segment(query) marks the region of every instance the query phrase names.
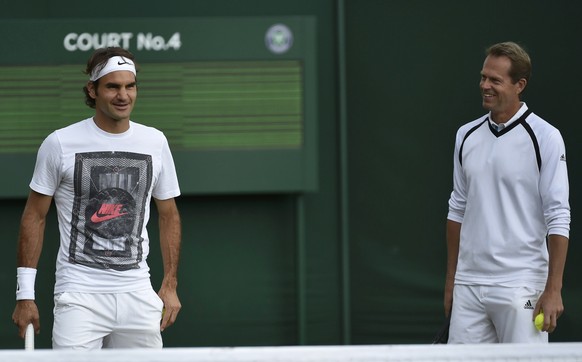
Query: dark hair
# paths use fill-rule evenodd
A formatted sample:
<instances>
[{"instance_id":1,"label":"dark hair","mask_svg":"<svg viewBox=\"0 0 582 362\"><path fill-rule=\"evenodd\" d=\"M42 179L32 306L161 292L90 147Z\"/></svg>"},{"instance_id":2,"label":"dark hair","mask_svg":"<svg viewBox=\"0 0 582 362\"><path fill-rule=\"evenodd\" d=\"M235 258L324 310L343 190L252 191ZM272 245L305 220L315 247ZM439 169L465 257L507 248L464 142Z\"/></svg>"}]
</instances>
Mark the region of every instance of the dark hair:
<instances>
[{"instance_id":1,"label":"dark hair","mask_svg":"<svg viewBox=\"0 0 582 362\"><path fill-rule=\"evenodd\" d=\"M522 78L529 82L529 78L531 77L532 67L530 58L527 52L519 45L513 42L503 42L490 46L486 51L486 55L497 56L495 57L505 56L511 60L511 67L509 71L509 75L515 85Z\"/></svg>"},{"instance_id":2,"label":"dark hair","mask_svg":"<svg viewBox=\"0 0 582 362\"><path fill-rule=\"evenodd\" d=\"M135 65L135 58L133 54L127 50L123 48L117 47L109 47L105 48L101 48L96 50L89 59L84 73L90 76L93 72L93 70L100 67L101 68L105 66L110 57L119 56L132 60ZM83 91L85 95L85 104L92 108L95 108L95 100L89 95L89 91L87 86L83 86ZM95 92L97 92L99 82L99 78L93 82L95 88ZM136 65L136 73L137 71L137 63Z\"/></svg>"}]
</instances>

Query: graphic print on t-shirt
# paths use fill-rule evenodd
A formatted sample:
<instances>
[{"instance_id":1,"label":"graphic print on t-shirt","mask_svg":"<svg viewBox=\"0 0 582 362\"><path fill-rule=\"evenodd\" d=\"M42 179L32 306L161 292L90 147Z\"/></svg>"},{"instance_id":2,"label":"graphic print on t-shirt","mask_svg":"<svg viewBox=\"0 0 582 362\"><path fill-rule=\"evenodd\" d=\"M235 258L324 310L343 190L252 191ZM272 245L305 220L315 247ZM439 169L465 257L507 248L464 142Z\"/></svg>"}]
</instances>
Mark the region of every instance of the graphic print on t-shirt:
<instances>
[{"instance_id":1,"label":"graphic print on t-shirt","mask_svg":"<svg viewBox=\"0 0 582 362\"><path fill-rule=\"evenodd\" d=\"M141 235L143 225L148 192L152 181L152 163L150 155L125 152L91 152L76 154L74 176L75 198L73 208L71 237L69 249L69 261L96 268L122 270L138 268L143 255L143 239Z\"/></svg>"}]
</instances>

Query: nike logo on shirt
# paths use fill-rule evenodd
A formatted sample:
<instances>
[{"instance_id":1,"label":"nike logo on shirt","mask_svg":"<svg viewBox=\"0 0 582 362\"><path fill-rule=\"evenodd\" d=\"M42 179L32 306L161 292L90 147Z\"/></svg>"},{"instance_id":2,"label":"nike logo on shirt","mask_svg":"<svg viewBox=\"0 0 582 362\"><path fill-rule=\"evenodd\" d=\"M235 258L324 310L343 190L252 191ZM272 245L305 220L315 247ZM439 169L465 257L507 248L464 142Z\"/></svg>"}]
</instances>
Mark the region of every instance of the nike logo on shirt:
<instances>
[{"instance_id":1,"label":"nike logo on shirt","mask_svg":"<svg viewBox=\"0 0 582 362\"><path fill-rule=\"evenodd\" d=\"M91 221L94 223L98 223L109 220L114 219L127 214L127 212L123 213L121 211L124 205L122 204L102 204L99 210L91 216Z\"/></svg>"}]
</instances>

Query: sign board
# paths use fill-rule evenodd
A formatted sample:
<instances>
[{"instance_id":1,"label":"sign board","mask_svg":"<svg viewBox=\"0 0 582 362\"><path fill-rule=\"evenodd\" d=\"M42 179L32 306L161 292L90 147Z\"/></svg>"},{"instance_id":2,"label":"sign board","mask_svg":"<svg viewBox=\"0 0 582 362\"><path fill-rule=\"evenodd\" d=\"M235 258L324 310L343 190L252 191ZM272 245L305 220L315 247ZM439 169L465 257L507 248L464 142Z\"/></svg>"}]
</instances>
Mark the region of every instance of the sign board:
<instances>
[{"instance_id":1,"label":"sign board","mask_svg":"<svg viewBox=\"0 0 582 362\"><path fill-rule=\"evenodd\" d=\"M82 89L89 78L83 72L88 58L95 49L108 46L121 46L135 54L138 67L138 98L132 117L133 121L158 128L166 134L173 152L183 194L274 192L301 192L317 190L317 81L315 39L315 20L311 17L245 18L140 18L118 19L34 19L0 20L0 33L4 40L0 46L0 160L12 173L0 181L0 197L18 197L26 195L38 147L44 138L52 131L93 115L94 110L85 105Z\"/></svg>"}]
</instances>

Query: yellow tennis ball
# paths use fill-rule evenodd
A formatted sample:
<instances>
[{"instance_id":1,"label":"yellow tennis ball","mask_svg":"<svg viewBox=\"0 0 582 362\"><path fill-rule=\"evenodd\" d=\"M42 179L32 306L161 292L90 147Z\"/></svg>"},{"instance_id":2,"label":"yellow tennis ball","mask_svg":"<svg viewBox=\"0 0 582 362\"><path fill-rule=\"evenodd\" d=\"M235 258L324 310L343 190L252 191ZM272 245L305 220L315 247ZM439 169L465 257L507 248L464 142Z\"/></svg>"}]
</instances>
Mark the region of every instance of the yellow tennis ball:
<instances>
[{"instance_id":1,"label":"yellow tennis ball","mask_svg":"<svg viewBox=\"0 0 582 362\"><path fill-rule=\"evenodd\" d=\"M535 318L534 323L536 328L540 331L542 330L544 323L544 316L543 312L540 312Z\"/></svg>"}]
</instances>

